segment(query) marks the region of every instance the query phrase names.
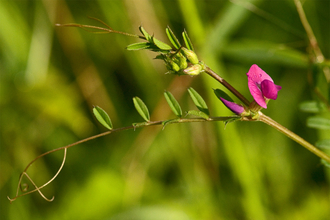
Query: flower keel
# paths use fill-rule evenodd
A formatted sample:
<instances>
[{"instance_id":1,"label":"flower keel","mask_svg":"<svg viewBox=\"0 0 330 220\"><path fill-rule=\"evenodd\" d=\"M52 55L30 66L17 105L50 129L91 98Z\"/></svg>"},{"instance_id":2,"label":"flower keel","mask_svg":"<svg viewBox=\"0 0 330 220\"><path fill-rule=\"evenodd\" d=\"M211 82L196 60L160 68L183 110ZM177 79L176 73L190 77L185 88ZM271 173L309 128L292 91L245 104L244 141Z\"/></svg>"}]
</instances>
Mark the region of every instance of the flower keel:
<instances>
[{"instance_id":1,"label":"flower keel","mask_svg":"<svg viewBox=\"0 0 330 220\"><path fill-rule=\"evenodd\" d=\"M278 91L283 87L274 84L273 82L268 80L265 80L261 82L261 89L262 93L266 98L275 100L277 99Z\"/></svg>"}]
</instances>

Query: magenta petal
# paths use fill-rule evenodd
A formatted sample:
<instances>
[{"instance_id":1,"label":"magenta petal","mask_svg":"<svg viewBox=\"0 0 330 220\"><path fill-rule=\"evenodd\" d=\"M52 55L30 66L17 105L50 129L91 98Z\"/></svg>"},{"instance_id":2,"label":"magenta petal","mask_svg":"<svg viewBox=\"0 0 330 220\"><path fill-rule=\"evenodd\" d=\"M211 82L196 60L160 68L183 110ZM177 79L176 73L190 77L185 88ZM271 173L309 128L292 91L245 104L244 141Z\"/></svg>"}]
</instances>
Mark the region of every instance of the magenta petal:
<instances>
[{"instance_id":1,"label":"magenta petal","mask_svg":"<svg viewBox=\"0 0 330 220\"><path fill-rule=\"evenodd\" d=\"M238 115L242 114L245 110L244 107L233 102L228 101L220 97L220 99L224 104L227 108L228 108L234 113Z\"/></svg>"},{"instance_id":2,"label":"magenta petal","mask_svg":"<svg viewBox=\"0 0 330 220\"><path fill-rule=\"evenodd\" d=\"M267 105L266 100L271 99L276 100L277 98L278 92L283 87L274 84L274 83L271 77L259 67L255 64L253 64L249 70L247 74L248 78L248 85L250 92L254 99L261 107L266 108L267 108Z\"/></svg>"},{"instance_id":3,"label":"magenta petal","mask_svg":"<svg viewBox=\"0 0 330 220\"><path fill-rule=\"evenodd\" d=\"M259 67L255 64L253 64L250 68L247 74L248 78L248 80L250 80L260 85L263 80L268 80L273 82L272 78L265 72Z\"/></svg>"},{"instance_id":4,"label":"magenta petal","mask_svg":"<svg viewBox=\"0 0 330 220\"><path fill-rule=\"evenodd\" d=\"M283 87L274 84L273 82L268 80L265 80L261 82L261 89L262 93L266 98L275 100L277 99L278 91Z\"/></svg>"},{"instance_id":5,"label":"magenta petal","mask_svg":"<svg viewBox=\"0 0 330 220\"><path fill-rule=\"evenodd\" d=\"M247 74L248 78L248 85L250 92L254 99L261 107L266 108L267 108L267 105L264 98L264 95L261 89L261 82L266 80L272 82L273 82L272 78L265 72L259 67L255 64L253 64L249 70Z\"/></svg>"},{"instance_id":6,"label":"magenta petal","mask_svg":"<svg viewBox=\"0 0 330 220\"><path fill-rule=\"evenodd\" d=\"M266 108L267 108L267 105L264 98L262 93L261 90L260 90L258 85L252 81L249 80L248 83L248 85L250 92L254 99L261 107Z\"/></svg>"}]
</instances>

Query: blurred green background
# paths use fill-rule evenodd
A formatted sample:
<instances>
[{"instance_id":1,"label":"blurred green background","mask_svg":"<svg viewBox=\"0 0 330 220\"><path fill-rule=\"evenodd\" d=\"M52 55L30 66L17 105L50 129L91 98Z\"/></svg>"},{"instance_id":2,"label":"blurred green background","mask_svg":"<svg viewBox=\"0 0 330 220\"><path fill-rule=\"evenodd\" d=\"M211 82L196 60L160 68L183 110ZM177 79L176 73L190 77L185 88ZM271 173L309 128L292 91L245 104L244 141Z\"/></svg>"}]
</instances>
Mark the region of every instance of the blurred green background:
<instances>
[{"instance_id":1,"label":"blurred green background","mask_svg":"<svg viewBox=\"0 0 330 220\"><path fill-rule=\"evenodd\" d=\"M225 116L231 114L214 95L212 88L223 88L216 81L203 74L197 77L165 75L166 69L161 61L153 59L157 54L146 51L126 51L125 46L140 40L115 34L93 34L77 28L54 27L56 23L72 23L101 25L87 16L99 18L116 30L137 34L140 25L159 39L167 42L165 29L168 24L178 36L186 29L201 59L252 101L248 90L246 73L252 64L256 63L272 77L276 84L283 86L276 101L271 101L264 113L313 143L320 139L330 138L329 131L320 131L306 127L306 118L311 115L299 111L299 102L315 99L308 83L308 74L310 70L308 41L293 1L289 0L212 1L182 0L138 0L81 0L77 1L51 0L36 1L0 0L0 105L1 109L0 120L1 132L0 141L0 213L1 219L119 219L259 219L313 219L317 220L330 219L329 170L322 166L318 158L274 129L262 123L239 122L227 125L225 129L223 123L197 123L168 125L163 131L161 126L132 130L113 134L70 148L65 166L55 181L42 190L49 199L55 194L55 200L49 204L36 193L22 197L10 204L6 196L14 197L19 175L30 161L40 154L105 131L92 114L93 105L98 105L109 113L115 128L123 127L142 120L134 108L132 98L137 95L148 105L152 120L161 120L175 118L163 96L165 90L170 91L179 101L184 111L195 109L186 89L192 87L204 97L213 116ZM304 9L326 58L330 58L330 0L305 0ZM28 173L38 185L42 185L54 175L61 164L63 152L57 152L42 158L30 168Z\"/></svg>"}]
</instances>

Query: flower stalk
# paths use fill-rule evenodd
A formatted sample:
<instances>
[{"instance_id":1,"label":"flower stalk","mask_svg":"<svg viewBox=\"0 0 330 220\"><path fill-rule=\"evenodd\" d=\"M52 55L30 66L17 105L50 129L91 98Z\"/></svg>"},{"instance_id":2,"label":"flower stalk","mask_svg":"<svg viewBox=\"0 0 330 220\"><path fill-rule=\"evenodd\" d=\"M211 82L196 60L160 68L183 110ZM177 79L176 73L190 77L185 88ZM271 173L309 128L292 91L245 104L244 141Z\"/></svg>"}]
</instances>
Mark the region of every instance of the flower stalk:
<instances>
[{"instance_id":1,"label":"flower stalk","mask_svg":"<svg viewBox=\"0 0 330 220\"><path fill-rule=\"evenodd\" d=\"M247 106L249 106L250 102L239 92L226 81L220 76L217 74L211 69L207 66L205 65L204 71L209 75L218 81L229 90L239 99Z\"/></svg>"}]
</instances>

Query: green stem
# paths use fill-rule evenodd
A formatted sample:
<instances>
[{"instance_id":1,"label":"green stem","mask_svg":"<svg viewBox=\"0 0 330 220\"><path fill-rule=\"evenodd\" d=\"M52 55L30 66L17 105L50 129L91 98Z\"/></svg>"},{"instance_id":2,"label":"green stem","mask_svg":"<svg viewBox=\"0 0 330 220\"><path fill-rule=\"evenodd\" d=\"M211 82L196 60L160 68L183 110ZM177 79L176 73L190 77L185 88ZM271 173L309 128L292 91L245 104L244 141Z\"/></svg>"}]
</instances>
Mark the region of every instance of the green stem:
<instances>
[{"instance_id":1,"label":"green stem","mask_svg":"<svg viewBox=\"0 0 330 220\"><path fill-rule=\"evenodd\" d=\"M42 157L55 152L75 146L79 144L84 143L91 140L117 132L127 130L143 127L158 125L159 125L163 124L166 120L162 121L152 121L136 126L133 125L119 128L110 130L90 137L81 140L71 144L51 150L40 155L30 162L26 167L23 172L26 172L29 167L37 160ZM191 122L218 121L225 121L232 118L236 118L239 116L229 116L227 117L211 117L207 119L201 118L183 118L179 120L173 120L173 123L187 123Z\"/></svg>"},{"instance_id":2,"label":"green stem","mask_svg":"<svg viewBox=\"0 0 330 220\"><path fill-rule=\"evenodd\" d=\"M303 26L306 32L311 46L314 52L316 57L316 61L320 63L324 61L324 57L318 45L318 44L317 40L309 23L306 16L301 3L300 0L294 0L297 10L298 13Z\"/></svg>"},{"instance_id":3,"label":"green stem","mask_svg":"<svg viewBox=\"0 0 330 220\"><path fill-rule=\"evenodd\" d=\"M48 201L53 201L54 197L51 199L47 199L40 190L52 182L58 175L62 169L64 165L66 157L67 149L74 146L100 137L108 135L112 133L127 130L143 127L158 125L162 125L164 123L170 121L152 121L144 123L141 123L137 126L133 126L135 125L114 129L110 130L84 139L68 145L51 150L42 154L38 156L34 159L26 166L19 179L16 195L15 197L11 198L7 196L10 201L11 202L15 201L19 197L27 195L34 192L38 191L43 198ZM49 154L56 152L64 149L64 157L61 166L57 172L54 177L51 178L48 182L43 185L39 187L37 186L27 173L28 168L36 161L41 158ZM207 119L203 118L182 118L174 119L170 122L171 124L176 123L200 122L210 121L226 121L226 120L239 117L240 116L229 116L227 117L211 117ZM19 191L22 181L23 176L26 176L30 182L34 185L35 189L29 191L19 195Z\"/></svg>"},{"instance_id":4,"label":"green stem","mask_svg":"<svg viewBox=\"0 0 330 220\"><path fill-rule=\"evenodd\" d=\"M235 95L238 98L247 106L251 105L250 104L250 102L240 93L226 81L221 77L217 74L211 69L209 67L205 66L204 71L219 82Z\"/></svg>"},{"instance_id":5,"label":"green stem","mask_svg":"<svg viewBox=\"0 0 330 220\"><path fill-rule=\"evenodd\" d=\"M296 134L289 130L285 127L275 121L269 117L260 112L259 113L260 117L259 120L271 126L279 131L288 137L301 145L314 154L323 159L329 163L330 163L330 157L326 154Z\"/></svg>"}]
</instances>

